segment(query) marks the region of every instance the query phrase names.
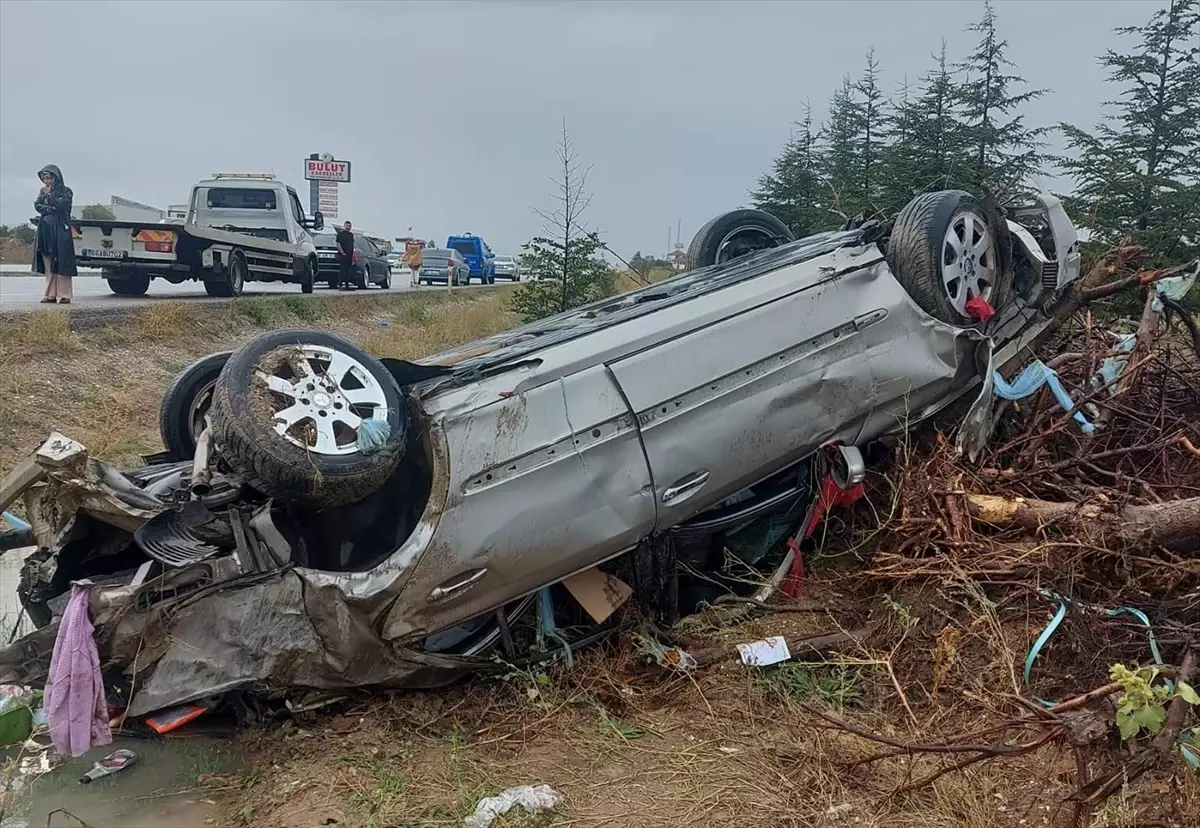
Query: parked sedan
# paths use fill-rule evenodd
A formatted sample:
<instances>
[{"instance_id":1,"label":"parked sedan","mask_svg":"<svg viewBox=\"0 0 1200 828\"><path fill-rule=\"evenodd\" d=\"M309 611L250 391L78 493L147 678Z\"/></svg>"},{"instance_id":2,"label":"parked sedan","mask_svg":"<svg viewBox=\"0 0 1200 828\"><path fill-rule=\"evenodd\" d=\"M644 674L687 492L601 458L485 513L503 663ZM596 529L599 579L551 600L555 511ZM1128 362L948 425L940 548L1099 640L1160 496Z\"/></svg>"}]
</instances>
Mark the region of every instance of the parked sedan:
<instances>
[{"instance_id":1,"label":"parked sedan","mask_svg":"<svg viewBox=\"0 0 1200 828\"><path fill-rule=\"evenodd\" d=\"M692 242L693 271L456 348L418 363L378 359L342 338L314 330L277 330L185 369L162 404L166 454L145 468L122 471L86 457L83 447L55 434L13 479L27 481L26 508L40 548L27 559L18 592L29 616L43 627L0 651L0 684L43 682L63 604L73 581L87 576L102 661L123 671L130 716L242 689L294 698L301 688L340 691L359 686L432 687L495 663L493 652L509 664L587 624L587 616L560 581L584 573L625 573L638 601L671 615L718 583L734 590L747 579L725 575L731 556L757 568L783 557L781 539L746 542L743 527L768 519L790 526L802 522L823 469L840 485L861 477L862 447L974 395L969 423L986 423L993 408L991 372L1053 326L1044 301L1079 277L1078 240L1062 206L1050 195L1017 216L1045 223L1045 249L1023 225L962 192L922 195L891 222L854 222L841 231L795 240L778 219L757 211L738 211L713 219Z\"/></svg>"},{"instance_id":2,"label":"parked sedan","mask_svg":"<svg viewBox=\"0 0 1200 828\"><path fill-rule=\"evenodd\" d=\"M352 272L354 285L363 290L373 283L385 289L391 288L392 269L385 253L370 239L355 233L355 247ZM340 275L340 267L335 232L315 233L314 240L318 257L318 275L328 283L331 288L337 288Z\"/></svg>"},{"instance_id":3,"label":"parked sedan","mask_svg":"<svg viewBox=\"0 0 1200 828\"><path fill-rule=\"evenodd\" d=\"M494 258L495 277L500 278L505 278L513 282L520 281L520 271L518 262L514 257L508 256L498 256Z\"/></svg>"},{"instance_id":4,"label":"parked sedan","mask_svg":"<svg viewBox=\"0 0 1200 828\"><path fill-rule=\"evenodd\" d=\"M435 248L428 248L423 251L422 265L418 277L419 284L449 283L453 286L469 284L470 273L469 268L459 251L453 249Z\"/></svg>"}]
</instances>

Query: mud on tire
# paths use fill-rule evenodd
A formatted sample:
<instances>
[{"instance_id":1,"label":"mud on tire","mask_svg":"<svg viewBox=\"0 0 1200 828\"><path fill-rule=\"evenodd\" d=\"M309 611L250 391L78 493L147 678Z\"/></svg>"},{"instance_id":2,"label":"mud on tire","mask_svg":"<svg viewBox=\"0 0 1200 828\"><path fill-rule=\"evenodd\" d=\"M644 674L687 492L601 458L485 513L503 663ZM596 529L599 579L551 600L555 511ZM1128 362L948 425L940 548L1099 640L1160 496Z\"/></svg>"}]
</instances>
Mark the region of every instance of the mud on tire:
<instances>
[{"instance_id":1,"label":"mud on tire","mask_svg":"<svg viewBox=\"0 0 1200 828\"><path fill-rule=\"evenodd\" d=\"M341 505L361 500L382 486L404 456L408 418L400 388L387 368L365 351L339 337L312 330L278 330L255 338L232 355L218 377L209 414L218 451L225 462L244 477L246 484L269 496L291 504L317 508ZM386 421L391 430L381 448L368 455L356 449L356 429L346 425L348 412L364 420L373 417ZM278 380L269 388L266 376L275 376L294 386L295 394L280 393ZM294 421L300 411L313 414L278 433L276 423ZM354 401L370 397L370 405ZM277 416L292 409L283 419Z\"/></svg>"}]
</instances>

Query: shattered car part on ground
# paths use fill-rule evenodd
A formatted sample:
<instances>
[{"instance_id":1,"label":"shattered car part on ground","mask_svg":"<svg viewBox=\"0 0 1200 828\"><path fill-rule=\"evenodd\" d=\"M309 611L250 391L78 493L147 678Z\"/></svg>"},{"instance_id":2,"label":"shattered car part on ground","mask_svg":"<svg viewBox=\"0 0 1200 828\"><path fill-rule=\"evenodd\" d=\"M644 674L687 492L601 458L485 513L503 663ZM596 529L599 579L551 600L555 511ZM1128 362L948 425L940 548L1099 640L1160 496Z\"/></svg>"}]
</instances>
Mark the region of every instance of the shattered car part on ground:
<instances>
[{"instance_id":1,"label":"shattered car part on ground","mask_svg":"<svg viewBox=\"0 0 1200 828\"><path fill-rule=\"evenodd\" d=\"M652 617L670 624L680 610L736 588L737 579L720 575L728 561L755 568L805 521L816 492L817 459L833 450L838 479L850 483L863 472L857 448L930 417L968 394L1054 324L1048 304L1079 276L1078 240L1058 201L1048 196L1017 218L1042 221L1042 237L963 192L918 197L893 223L858 222L851 229L793 241L757 231L709 266L412 363L377 359L347 341L314 330L275 331L187 368L163 404L165 454L143 469L121 470L92 457L80 445L58 434L0 484L4 509L22 492L38 550L26 559L19 591L26 610L41 628L0 651L0 682L33 684L43 679L71 581L92 580L91 612L102 662L115 685L138 676L126 714L136 716L241 689L271 695L367 687L436 687L502 659L517 662L533 633L553 652L593 640L595 627L560 582L601 564L626 578L640 604L658 602ZM739 225L724 220L711 225L736 241ZM364 439L364 423L386 424ZM730 250L720 239L704 249Z\"/></svg>"}]
</instances>

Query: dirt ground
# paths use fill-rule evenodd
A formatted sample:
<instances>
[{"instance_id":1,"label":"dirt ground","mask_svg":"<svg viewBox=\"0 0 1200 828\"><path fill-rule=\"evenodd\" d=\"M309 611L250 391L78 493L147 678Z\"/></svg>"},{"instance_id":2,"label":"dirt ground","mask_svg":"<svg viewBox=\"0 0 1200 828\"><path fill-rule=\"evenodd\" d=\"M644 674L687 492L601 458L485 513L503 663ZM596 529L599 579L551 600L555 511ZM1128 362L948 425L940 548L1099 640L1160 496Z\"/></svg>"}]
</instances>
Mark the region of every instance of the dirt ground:
<instances>
[{"instance_id":1,"label":"dirt ground","mask_svg":"<svg viewBox=\"0 0 1200 828\"><path fill-rule=\"evenodd\" d=\"M712 609L682 621L675 633L706 645L746 642L774 635L801 636L867 624L873 631L870 648L848 649L826 661L793 662L772 668L746 667L733 658L686 674L653 667L633 627L576 657L575 664L482 678L436 693L364 694L338 707L241 733L231 745L240 767L192 780L205 801L221 807L205 824L262 828L458 826L482 798L514 786L548 784L565 797L561 807L532 817L515 812L495 823L498 828L662 828L677 826L791 828L1016 828L1071 825L1080 758L1062 739L1023 755L1001 756L940 775L957 756L891 749L848 732L821 714L903 743L934 743L960 733L1012 745L1021 737L993 724L1014 712L1010 697L1030 694L1019 678L1020 662L1051 614L1046 605L1000 605L966 581L929 585L874 581L861 575L866 548L890 549L877 499L830 523L830 540L811 555L805 599L817 612ZM345 335L381 355L415 357L513 325L500 288L453 300L435 295L330 303L307 297L243 300L225 305L155 304L118 325L73 332L68 312L53 310L0 318L0 473L8 469L52 429L61 430L105 457L124 463L158 448L157 407L166 384L187 362L272 328L310 324ZM1200 826L1200 780L1195 772L1172 766L1123 787L1090 815L1091 828ZM1083 644L1069 637L1048 648L1038 669L1053 680L1039 692L1090 689L1096 676L1078 670ZM1092 747L1084 759L1094 773L1123 762L1125 746Z\"/></svg>"}]
</instances>

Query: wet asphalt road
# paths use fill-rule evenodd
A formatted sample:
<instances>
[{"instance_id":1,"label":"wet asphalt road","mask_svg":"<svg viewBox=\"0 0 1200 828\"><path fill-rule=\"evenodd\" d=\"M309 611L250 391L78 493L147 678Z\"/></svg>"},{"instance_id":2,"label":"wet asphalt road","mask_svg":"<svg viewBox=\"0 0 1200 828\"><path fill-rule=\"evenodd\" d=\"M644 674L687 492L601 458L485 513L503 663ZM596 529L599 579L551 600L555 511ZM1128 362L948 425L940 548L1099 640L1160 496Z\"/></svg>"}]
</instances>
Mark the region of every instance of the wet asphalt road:
<instances>
[{"instance_id":1,"label":"wet asphalt road","mask_svg":"<svg viewBox=\"0 0 1200 828\"><path fill-rule=\"evenodd\" d=\"M190 281L175 285L163 280L152 280L148 293L141 297L123 297L112 294L105 280L97 274L81 273L74 280L74 299L71 307L115 309L168 300L179 300L213 302L231 301L227 299L208 297L202 283ZM45 283L42 277L14 275L12 266L5 265L0 276L0 311L20 311L47 306L40 304ZM242 296L265 296L285 294L301 294L300 285L250 282L246 286ZM391 293L411 291L408 272L393 272ZM350 291L343 294L318 285L314 295L363 295L364 291ZM367 289L367 294L384 294L384 289L373 286ZM428 286L419 289L424 291L446 289Z\"/></svg>"}]
</instances>

